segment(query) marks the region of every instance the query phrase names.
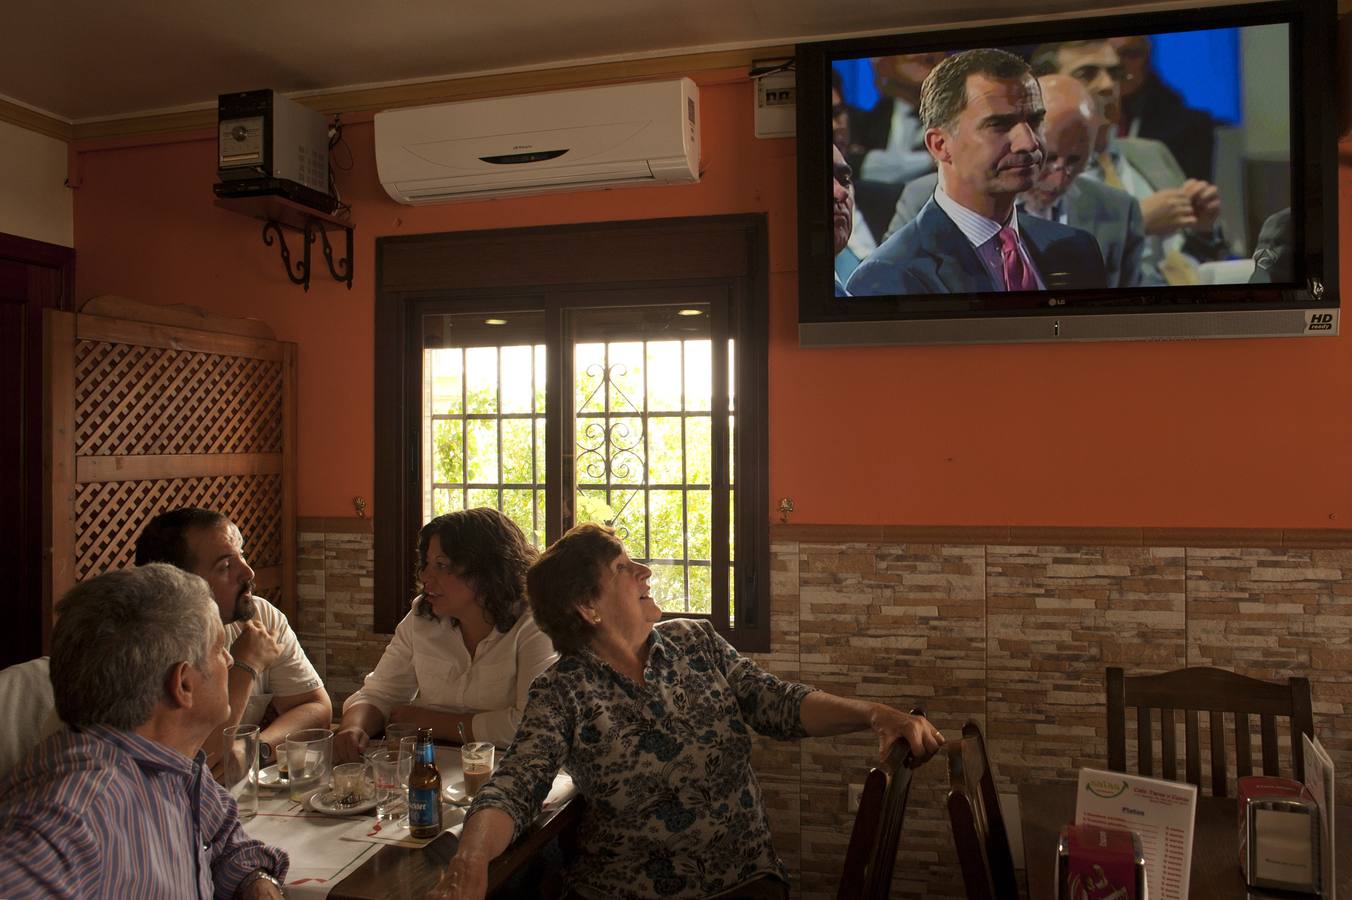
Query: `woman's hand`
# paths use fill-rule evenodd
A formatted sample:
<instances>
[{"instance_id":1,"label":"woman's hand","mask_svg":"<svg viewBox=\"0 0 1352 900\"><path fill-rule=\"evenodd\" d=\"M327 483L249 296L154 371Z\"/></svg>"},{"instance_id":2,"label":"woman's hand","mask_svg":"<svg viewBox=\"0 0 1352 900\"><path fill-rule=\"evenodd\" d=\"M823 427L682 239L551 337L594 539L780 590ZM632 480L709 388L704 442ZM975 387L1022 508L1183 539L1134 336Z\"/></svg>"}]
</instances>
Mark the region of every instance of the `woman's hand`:
<instances>
[{"instance_id":1,"label":"woman's hand","mask_svg":"<svg viewBox=\"0 0 1352 900\"><path fill-rule=\"evenodd\" d=\"M481 861L458 854L451 861L441 879L427 895L428 900L480 900L486 896L488 868L487 860Z\"/></svg>"},{"instance_id":2,"label":"woman's hand","mask_svg":"<svg viewBox=\"0 0 1352 900\"><path fill-rule=\"evenodd\" d=\"M882 704L875 704L868 720L870 727L880 738L880 759L885 759L892 744L903 740L910 747L915 766L924 763L945 743L945 737L924 716L907 714Z\"/></svg>"},{"instance_id":3,"label":"woman's hand","mask_svg":"<svg viewBox=\"0 0 1352 900\"><path fill-rule=\"evenodd\" d=\"M369 734L360 726L352 725L341 729L335 733L333 741L333 755L335 763L359 762L369 742Z\"/></svg>"}]
</instances>

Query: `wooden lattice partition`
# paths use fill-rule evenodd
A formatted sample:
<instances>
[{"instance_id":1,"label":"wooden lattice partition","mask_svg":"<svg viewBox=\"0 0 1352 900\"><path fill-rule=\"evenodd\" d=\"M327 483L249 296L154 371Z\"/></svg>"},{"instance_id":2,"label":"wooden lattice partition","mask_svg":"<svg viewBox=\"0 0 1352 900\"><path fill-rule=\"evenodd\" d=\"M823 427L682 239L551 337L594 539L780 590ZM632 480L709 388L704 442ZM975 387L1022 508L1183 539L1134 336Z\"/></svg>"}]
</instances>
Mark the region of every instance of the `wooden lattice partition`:
<instances>
[{"instance_id":1,"label":"wooden lattice partition","mask_svg":"<svg viewBox=\"0 0 1352 900\"><path fill-rule=\"evenodd\" d=\"M295 601L295 344L276 341L262 322L211 317L186 308L150 306L116 298L97 298L86 303L78 314L49 312L46 330L47 461L51 491L47 530L50 543L43 642L49 633L51 603L81 578L132 564L134 540L146 522L162 510L189 505L218 509L239 525L245 540L245 553L257 573L256 590L293 616Z\"/></svg>"}]
</instances>

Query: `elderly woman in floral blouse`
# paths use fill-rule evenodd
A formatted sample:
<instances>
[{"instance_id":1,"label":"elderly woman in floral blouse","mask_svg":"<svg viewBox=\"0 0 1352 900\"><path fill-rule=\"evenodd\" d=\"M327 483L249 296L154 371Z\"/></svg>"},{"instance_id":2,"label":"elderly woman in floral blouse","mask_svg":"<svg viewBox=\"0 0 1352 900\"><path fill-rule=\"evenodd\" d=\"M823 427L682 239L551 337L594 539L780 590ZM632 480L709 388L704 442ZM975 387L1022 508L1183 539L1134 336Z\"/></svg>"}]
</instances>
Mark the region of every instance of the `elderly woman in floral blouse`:
<instances>
[{"instance_id":1,"label":"elderly woman in floral blouse","mask_svg":"<svg viewBox=\"0 0 1352 900\"><path fill-rule=\"evenodd\" d=\"M577 854L568 874L572 896L587 898L787 898L787 872L774 851L757 781L750 765L751 731L783 740L871 729L879 735L881 751L903 738L920 760L933 754L945 739L926 719L879 704L843 698L773 677L739 654L703 620L665 620L649 592L650 568L631 560L611 529L589 524L573 528L541 557L528 573L528 596L537 622L562 654L559 662L534 681L515 743L472 805L457 853L434 894L478 899L485 895L488 865L536 815L558 769L566 766L587 802Z\"/></svg>"}]
</instances>

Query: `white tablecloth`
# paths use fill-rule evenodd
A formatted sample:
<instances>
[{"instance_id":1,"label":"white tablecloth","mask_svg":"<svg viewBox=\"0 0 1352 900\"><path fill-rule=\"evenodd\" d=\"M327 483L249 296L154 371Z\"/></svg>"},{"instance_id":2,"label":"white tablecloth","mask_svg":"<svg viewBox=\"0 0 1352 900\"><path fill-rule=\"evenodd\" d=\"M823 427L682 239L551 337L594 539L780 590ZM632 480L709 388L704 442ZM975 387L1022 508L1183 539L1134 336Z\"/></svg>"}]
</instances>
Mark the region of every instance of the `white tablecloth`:
<instances>
[{"instance_id":1,"label":"white tablecloth","mask_svg":"<svg viewBox=\"0 0 1352 900\"><path fill-rule=\"evenodd\" d=\"M379 828L373 815L337 816L322 814L290 799L287 791L264 788L260 790L258 816L244 824L245 831L252 837L286 850L290 857L290 866L286 880L286 893L289 898L323 898L340 881L365 862L387 843L417 847L431 842L408 839L407 829L388 825ZM454 794L463 794L463 779L458 748L437 747L436 754L443 784ZM576 792L570 777L560 772L544 805L547 810L569 799ZM443 808L443 826L458 835L463 823L465 809L447 803Z\"/></svg>"}]
</instances>

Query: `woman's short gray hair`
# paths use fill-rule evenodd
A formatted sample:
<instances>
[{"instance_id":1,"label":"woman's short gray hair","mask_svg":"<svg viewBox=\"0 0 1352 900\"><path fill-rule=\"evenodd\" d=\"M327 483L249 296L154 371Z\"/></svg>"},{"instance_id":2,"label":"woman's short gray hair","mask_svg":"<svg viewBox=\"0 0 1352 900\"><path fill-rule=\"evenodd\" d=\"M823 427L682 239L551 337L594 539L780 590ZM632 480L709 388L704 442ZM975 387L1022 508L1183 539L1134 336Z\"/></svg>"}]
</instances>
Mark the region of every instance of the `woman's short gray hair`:
<instances>
[{"instance_id":1,"label":"woman's short gray hair","mask_svg":"<svg viewBox=\"0 0 1352 900\"><path fill-rule=\"evenodd\" d=\"M218 612L206 581L169 564L159 563L110 572L79 583L63 597L56 609L57 618L53 629L50 671L57 709L62 721L73 728L100 725L129 730L145 723L164 694L167 675L176 664L186 661L201 670L213 650L220 625Z\"/></svg>"}]
</instances>

